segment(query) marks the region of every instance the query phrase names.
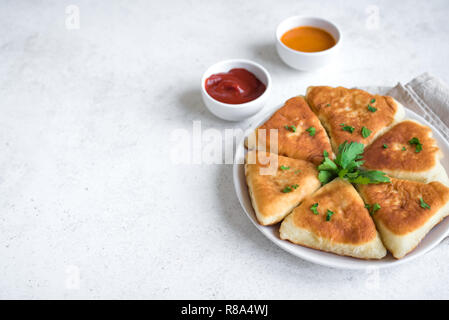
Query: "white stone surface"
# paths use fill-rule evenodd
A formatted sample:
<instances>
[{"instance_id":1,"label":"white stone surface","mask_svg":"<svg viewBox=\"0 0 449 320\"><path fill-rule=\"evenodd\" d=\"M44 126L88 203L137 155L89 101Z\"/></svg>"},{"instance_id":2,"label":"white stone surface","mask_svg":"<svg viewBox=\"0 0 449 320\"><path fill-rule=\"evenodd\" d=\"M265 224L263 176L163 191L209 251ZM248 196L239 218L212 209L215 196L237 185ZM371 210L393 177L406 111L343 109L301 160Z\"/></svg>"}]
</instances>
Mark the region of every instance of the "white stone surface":
<instances>
[{"instance_id":1,"label":"white stone surface","mask_svg":"<svg viewBox=\"0 0 449 320\"><path fill-rule=\"evenodd\" d=\"M10 1L0 2L0 298L260 298L275 299L328 298L449 298L449 241L445 240L427 255L408 264L376 273L328 269L303 261L277 248L258 231L245 216L234 193L230 165L175 165L170 160L170 136L175 128L192 129L192 120L200 120L203 129L247 128L248 122L228 123L215 118L205 108L200 98L199 83L203 71L211 64L222 59L240 57L252 59L264 65L273 77L273 91L268 108L304 91L308 85L324 84L349 86L390 85L407 81L426 70L449 83L449 2L444 0L416 1L206 1ZM296 14L324 16L337 22L344 32L344 43L338 64L318 72L302 73L288 68L277 58L273 40L275 27L283 18ZM80 29L66 29L66 6L75 4L80 10ZM373 29L369 16L379 9L379 26Z\"/></svg>"}]
</instances>

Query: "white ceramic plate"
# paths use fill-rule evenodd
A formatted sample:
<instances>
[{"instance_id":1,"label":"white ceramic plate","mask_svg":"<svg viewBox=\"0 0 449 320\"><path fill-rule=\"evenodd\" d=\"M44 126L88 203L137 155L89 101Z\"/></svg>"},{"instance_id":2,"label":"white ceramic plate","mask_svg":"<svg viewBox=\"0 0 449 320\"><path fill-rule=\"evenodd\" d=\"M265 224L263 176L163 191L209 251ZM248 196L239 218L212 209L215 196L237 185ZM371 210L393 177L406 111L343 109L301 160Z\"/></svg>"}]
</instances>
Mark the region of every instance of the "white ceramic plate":
<instances>
[{"instance_id":1,"label":"white ceramic plate","mask_svg":"<svg viewBox=\"0 0 449 320\"><path fill-rule=\"evenodd\" d=\"M244 147L244 140L243 138L237 146L234 162L233 173L234 184L237 196L245 212L249 218L260 231L269 239L281 248L294 255L308 261L326 266L345 269L353 269L380 268L394 266L410 261L431 250L449 235L449 218L447 218L440 223L429 232L416 249L400 260L396 260L389 254L384 258L380 260L363 260L350 257L346 257L309 248L294 244L279 238L279 224L272 226L262 226L257 222L248 192L245 176L243 161L246 151ZM447 171L449 168L449 158L445 155L449 155L449 144L438 131L425 120L412 111L406 108L406 118L413 119L430 127L439 146L445 156L442 160L442 164ZM262 116L253 123L248 132L251 132L263 123L268 120L271 115L280 108L280 106L268 114Z\"/></svg>"}]
</instances>

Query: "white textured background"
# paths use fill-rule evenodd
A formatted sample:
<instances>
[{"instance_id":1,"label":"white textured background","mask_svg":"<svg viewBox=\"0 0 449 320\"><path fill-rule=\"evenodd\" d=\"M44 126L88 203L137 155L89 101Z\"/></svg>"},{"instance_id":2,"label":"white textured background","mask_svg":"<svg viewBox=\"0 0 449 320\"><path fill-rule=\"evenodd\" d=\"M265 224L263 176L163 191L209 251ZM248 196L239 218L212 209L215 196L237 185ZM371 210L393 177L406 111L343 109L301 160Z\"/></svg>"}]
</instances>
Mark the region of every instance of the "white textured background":
<instances>
[{"instance_id":1,"label":"white textured background","mask_svg":"<svg viewBox=\"0 0 449 320\"><path fill-rule=\"evenodd\" d=\"M264 65L273 77L273 91L268 108L304 91L307 85L322 84L351 86L390 85L407 81L426 70L449 83L449 2L444 0L414 1L157 1L4 1L0 3L0 298L267 298L280 299L303 298L449 298L449 240L445 241L428 254L408 264L374 274L330 269L305 262L277 248L258 231L245 216L234 193L230 165L175 165L170 162L170 134L176 128L192 129L192 120L201 120L203 129L245 128L249 123L227 123L212 116L202 104L199 89L201 75L209 65L223 59L240 57L252 59ZM318 15L334 20L344 31L343 47L338 64L319 72L301 73L288 68L277 57L273 44L275 26L284 18L295 14ZM66 29L66 5L77 5L80 11L80 30ZM374 29L367 27L368 10L373 5L379 9L379 27Z\"/></svg>"}]
</instances>

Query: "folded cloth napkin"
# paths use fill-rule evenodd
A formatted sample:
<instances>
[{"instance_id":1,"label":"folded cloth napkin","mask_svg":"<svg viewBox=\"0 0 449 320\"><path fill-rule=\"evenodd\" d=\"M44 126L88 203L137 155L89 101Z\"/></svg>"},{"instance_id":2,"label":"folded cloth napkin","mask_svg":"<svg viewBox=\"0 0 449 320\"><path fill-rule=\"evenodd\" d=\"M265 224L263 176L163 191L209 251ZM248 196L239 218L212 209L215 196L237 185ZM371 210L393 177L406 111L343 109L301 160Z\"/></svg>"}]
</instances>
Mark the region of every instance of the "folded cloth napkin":
<instances>
[{"instance_id":1,"label":"folded cloth napkin","mask_svg":"<svg viewBox=\"0 0 449 320\"><path fill-rule=\"evenodd\" d=\"M410 109L422 117L439 130L442 135L449 141L449 86L437 78L427 73L424 73L404 85L400 83L386 92L386 94L392 96L406 107Z\"/></svg>"}]
</instances>

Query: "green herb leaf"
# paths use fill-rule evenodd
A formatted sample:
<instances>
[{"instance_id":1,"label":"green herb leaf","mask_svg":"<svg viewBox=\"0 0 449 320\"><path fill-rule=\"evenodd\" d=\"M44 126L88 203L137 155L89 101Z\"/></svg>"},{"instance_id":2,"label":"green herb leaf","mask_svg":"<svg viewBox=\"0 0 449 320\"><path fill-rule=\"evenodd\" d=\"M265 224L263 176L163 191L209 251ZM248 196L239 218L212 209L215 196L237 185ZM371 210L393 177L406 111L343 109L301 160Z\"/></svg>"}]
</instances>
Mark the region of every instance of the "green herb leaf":
<instances>
[{"instance_id":1,"label":"green herb leaf","mask_svg":"<svg viewBox=\"0 0 449 320\"><path fill-rule=\"evenodd\" d=\"M280 168L282 171L288 170L291 168L288 166L281 165Z\"/></svg>"},{"instance_id":2,"label":"green herb leaf","mask_svg":"<svg viewBox=\"0 0 449 320\"><path fill-rule=\"evenodd\" d=\"M318 203L313 204L310 208L310 210L314 213L312 214L318 215L319 213L317 209L318 205Z\"/></svg>"},{"instance_id":3,"label":"green herb leaf","mask_svg":"<svg viewBox=\"0 0 449 320\"><path fill-rule=\"evenodd\" d=\"M389 147L385 144L383 144L383 148L385 149Z\"/></svg>"},{"instance_id":4,"label":"green herb leaf","mask_svg":"<svg viewBox=\"0 0 449 320\"><path fill-rule=\"evenodd\" d=\"M423 146L420 142L418 138L414 137L409 141L408 141L410 145L415 145L415 152L417 152L417 153L421 151L422 151L423 147Z\"/></svg>"},{"instance_id":5,"label":"green herb leaf","mask_svg":"<svg viewBox=\"0 0 449 320\"><path fill-rule=\"evenodd\" d=\"M328 103L326 106L326 107L330 107L332 105Z\"/></svg>"},{"instance_id":6,"label":"green herb leaf","mask_svg":"<svg viewBox=\"0 0 449 320\"><path fill-rule=\"evenodd\" d=\"M365 171L367 170L359 170L359 175L354 179L349 179L350 182L360 184L373 184L386 183L390 183L391 181L390 179L384 172L375 170Z\"/></svg>"},{"instance_id":7,"label":"green herb leaf","mask_svg":"<svg viewBox=\"0 0 449 320\"><path fill-rule=\"evenodd\" d=\"M356 161L357 157L362 154L364 150L364 146L362 143L354 142L349 143L346 141L339 146L338 153L337 157L335 161L342 169L348 169L348 171L360 166L364 162Z\"/></svg>"},{"instance_id":8,"label":"green herb leaf","mask_svg":"<svg viewBox=\"0 0 449 320\"><path fill-rule=\"evenodd\" d=\"M291 126L285 125L284 128L289 131L296 132L297 130L296 126L292 125Z\"/></svg>"},{"instance_id":9,"label":"green herb leaf","mask_svg":"<svg viewBox=\"0 0 449 320\"><path fill-rule=\"evenodd\" d=\"M345 125L346 124L341 124L342 128L343 131L347 131L348 132L353 133L355 129L354 127Z\"/></svg>"},{"instance_id":10,"label":"green herb leaf","mask_svg":"<svg viewBox=\"0 0 449 320\"><path fill-rule=\"evenodd\" d=\"M337 165L330 159L328 157L329 153L325 150L324 149L323 154L324 158L322 164L318 166L319 173L318 176L319 181L323 184L325 184L329 182L335 177L336 177L338 169Z\"/></svg>"},{"instance_id":11,"label":"green herb leaf","mask_svg":"<svg viewBox=\"0 0 449 320\"><path fill-rule=\"evenodd\" d=\"M420 201L420 206L425 209L429 209L431 208L429 204L428 206L428 204L424 202L423 198L421 196Z\"/></svg>"},{"instance_id":12,"label":"green herb leaf","mask_svg":"<svg viewBox=\"0 0 449 320\"><path fill-rule=\"evenodd\" d=\"M282 190L280 190L284 193L288 193L293 191L293 189L296 189L300 186L297 184L293 184L295 185L287 186Z\"/></svg>"},{"instance_id":13,"label":"green herb leaf","mask_svg":"<svg viewBox=\"0 0 449 320\"><path fill-rule=\"evenodd\" d=\"M361 132L361 133L363 137L364 138L368 138L366 137L370 136L371 132L371 130L370 130L364 126L363 125Z\"/></svg>"},{"instance_id":14,"label":"green herb leaf","mask_svg":"<svg viewBox=\"0 0 449 320\"><path fill-rule=\"evenodd\" d=\"M319 180L323 185L326 184L332 180L333 180L334 177L336 177L336 174L332 172L328 171L320 171L318 175L318 178Z\"/></svg>"},{"instance_id":15,"label":"green herb leaf","mask_svg":"<svg viewBox=\"0 0 449 320\"><path fill-rule=\"evenodd\" d=\"M374 98L372 99L371 99L370 103L375 103L376 99Z\"/></svg>"},{"instance_id":16,"label":"green herb leaf","mask_svg":"<svg viewBox=\"0 0 449 320\"><path fill-rule=\"evenodd\" d=\"M372 204L374 205L366 204L365 203L365 208L367 208L369 212L370 215L372 215L377 211L382 208L381 207L378 203L376 203Z\"/></svg>"},{"instance_id":17,"label":"green herb leaf","mask_svg":"<svg viewBox=\"0 0 449 320\"><path fill-rule=\"evenodd\" d=\"M380 209L381 209L381 207L378 203L374 203L372 208L371 215L372 215L377 211Z\"/></svg>"},{"instance_id":18,"label":"green herb leaf","mask_svg":"<svg viewBox=\"0 0 449 320\"><path fill-rule=\"evenodd\" d=\"M305 130L308 132L309 132L310 136L315 136L316 131L315 127L309 127L309 128Z\"/></svg>"},{"instance_id":19,"label":"green herb leaf","mask_svg":"<svg viewBox=\"0 0 449 320\"><path fill-rule=\"evenodd\" d=\"M357 177L353 178L349 178L348 181L352 183L359 184L369 184L371 183L370 178L359 175Z\"/></svg>"},{"instance_id":20,"label":"green herb leaf","mask_svg":"<svg viewBox=\"0 0 449 320\"><path fill-rule=\"evenodd\" d=\"M375 108L370 105L368 105L368 110L371 112L376 112L377 110L377 108Z\"/></svg>"},{"instance_id":21,"label":"green herb leaf","mask_svg":"<svg viewBox=\"0 0 449 320\"><path fill-rule=\"evenodd\" d=\"M365 162L359 159L363 159L364 146L362 143L345 141L344 143L339 146L337 158L333 161L327 157L328 153L324 153L324 158L322 163L318 167L319 173L318 178L322 184L326 184L334 178L339 177L352 183L363 184L373 184L391 182L384 172L373 170L369 171L358 168Z\"/></svg>"},{"instance_id":22,"label":"green herb leaf","mask_svg":"<svg viewBox=\"0 0 449 320\"><path fill-rule=\"evenodd\" d=\"M347 174L345 176L350 179L355 178L357 178L359 175L359 171L356 171L354 172L345 173Z\"/></svg>"},{"instance_id":23,"label":"green herb leaf","mask_svg":"<svg viewBox=\"0 0 449 320\"><path fill-rule=\"evenodd\" d=\"M330 211L332 210L327 209L326 217L326 221L330 221L332 216L333 214L334 216L334 212Z\"/></svg>"},{"instance_id":24,"label":"green herb leaf","mask_svg":"<svg viewBox=\"0 0 449 320\"><path fill-rule=\"evenodd\" d=\"M402 151L406 151L407 149L404 147L402 147Z\"/></svg>"},{"instance_id":25,"label":"green herb leaf","mask_svg":"<svg viewBox=\"0 0 449 320\"><path fill-rule=\"evenodd\" d=\"M338 169L337 165L330 159L327 157L325 157L321 165L318 166L318 170L323 171L332 171L336 173Z\"/></svg>"},{"instance_id":26,"label":"green herb leaf","mask_svg":"<svg viewBox=\"0 0 449 320\"><path fill-rule=\"evenodd\" d=\"M293 173L298 174L302 171L301 170L297 170Z\"/></svg>"}]
</instances>

